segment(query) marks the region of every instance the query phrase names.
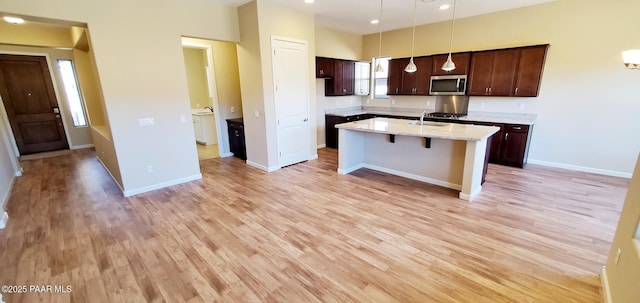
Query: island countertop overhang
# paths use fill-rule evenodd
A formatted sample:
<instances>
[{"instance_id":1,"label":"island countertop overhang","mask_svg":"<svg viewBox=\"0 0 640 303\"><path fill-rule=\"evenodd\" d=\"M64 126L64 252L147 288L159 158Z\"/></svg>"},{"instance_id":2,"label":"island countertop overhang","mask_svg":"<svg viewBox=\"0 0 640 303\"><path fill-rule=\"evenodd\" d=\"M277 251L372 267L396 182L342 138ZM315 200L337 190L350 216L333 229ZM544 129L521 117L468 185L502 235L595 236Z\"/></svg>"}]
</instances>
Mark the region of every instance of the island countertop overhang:
<instances>
[{"instance_id":1,"label":"island countertop overhang","mask_svg":"<svg viewBox=\"0 0 640 303\"><path fill-rule=\"evenodd\" d=\"M456 140L471 141L479 141L487 138L500 130L498 127L466 124L462 124L438 122L427 122L423 125L416 125L416 120L409 120L389 118L374 118L363 120L339 124L334 127L341 129L376 133L394 135L422 137Z\"/></svg>"}]
</instances>

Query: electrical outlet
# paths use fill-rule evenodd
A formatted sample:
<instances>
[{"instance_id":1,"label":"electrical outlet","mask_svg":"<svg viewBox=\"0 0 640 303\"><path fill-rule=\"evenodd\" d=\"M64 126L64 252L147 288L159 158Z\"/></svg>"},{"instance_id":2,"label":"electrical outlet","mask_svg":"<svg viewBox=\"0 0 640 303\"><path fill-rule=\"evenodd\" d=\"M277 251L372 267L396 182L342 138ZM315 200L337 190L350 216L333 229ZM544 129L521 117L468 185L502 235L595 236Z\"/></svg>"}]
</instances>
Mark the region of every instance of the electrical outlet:
<instances>
[{"instance_id":1,"label":"electrical outlet","mask_svg":"<svg viewBox=\"0 0 640 303\"><path fill-rule=\"evenodd\" d=\"M524 110L525 108L525 104L524 103L520 103L519 106L520 110Z\"/></svg>"},{"instance_id":2,"label":"electrical outlet","mask_svg":"<svg viewBox=\"0 0 640 303\"><path fill-rule=\"evenodd\" d=\"M147 165L147 172L150 174L154 172L154 169L152 165Z\"/></svg>"},{"instance_id":3,"label":"electrical outlet","mask_svg":"<svg viewBox=\"0 0 640 303\"><path fill-rule=\"evenodd\" d=\"M394 105L395 105L395 100L393 99L391 99L391 104Z\"/></svg>"},{"instance_id":4,"label":"electrical outlet","mask_svg":"<svg viewBox=\"0 0 640 303\"><path fill-rule=\"evenodd\" d=\"M618 248L615 259L615 264L617 265L619 261L622 251L620 248Z\"/></svg>"},{"instance_id":5,"label":"electrical outlet","mask_svg":"<svg viewBox=\"0 0 640 303\"><path fill-rule=\"evenodd\" d=\"M230 107L230 111L231 113L235 113L235 107Z\"/></svg>"},{"instance_id":6,"label":"electrical outlet","mask_svg":"<svg viewBox=\"0 0 640 303\"><path fill-rule=\"evenodd\" d=\"M186 122L186 118L184 114L182 115L180 115L180 121L181 123L185 123Z\"/></svg>"},{"instance_id":7,"label":"electrical outlet","mask_svg":"<svg viewBox=\"0 0 640 303\"><path fill-rule=\"evenodd\" d=\"M151 126L155 124L154 118L139 118L138 121L138 126L142 127L145 126Z\"/></svg>"},{"instance_id":8,"label":"electrical outlet","mask_svg":"<svg viewBox=\"0 0 640 303\"><path fill-rule=\"evenodd\" d=\"M257 110L255 110L254 113L255 118L259 118L260 116L260 112Z\"/></svg>"},{"instance_id":9,"label":"electrical outlet","mask_svg":"<svg viewBox=\"0 0 640 303\"><path fill-rule=\"evenodd\" d=\"M430 107L431 103L430 101L426 101L426 106L429 107Z\"/></svg>"}]
</instances>

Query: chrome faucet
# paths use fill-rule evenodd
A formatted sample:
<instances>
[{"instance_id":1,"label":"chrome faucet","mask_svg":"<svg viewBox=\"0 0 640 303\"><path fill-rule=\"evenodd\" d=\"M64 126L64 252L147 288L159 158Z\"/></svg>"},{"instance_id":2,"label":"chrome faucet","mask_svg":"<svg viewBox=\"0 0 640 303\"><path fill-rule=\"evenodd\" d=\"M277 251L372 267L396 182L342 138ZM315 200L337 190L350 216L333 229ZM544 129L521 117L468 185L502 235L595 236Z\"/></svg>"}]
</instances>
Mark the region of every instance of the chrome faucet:
<instances>
[{"instance_id":1,"label":"chrome faucet","mask_svg":"<svg viewBox=\"0 0 640 303\"><path fill-rule=\"evenodd\" d=\"M424 110L420 117L420 125L423 125L424 121L424 119L427 115L427 111L425 110Z\"/></svg>"},{"instance_id":2,"label":"chrome faucet","mask_svg":"<svg viewBox=\"0 0 640 303\"><path fill-rule=\"evenodd\" d=\"M205 109L208 109L212 112L214 112L213 107L209 106L206 106Z\"/></svg>"}]
</instances>

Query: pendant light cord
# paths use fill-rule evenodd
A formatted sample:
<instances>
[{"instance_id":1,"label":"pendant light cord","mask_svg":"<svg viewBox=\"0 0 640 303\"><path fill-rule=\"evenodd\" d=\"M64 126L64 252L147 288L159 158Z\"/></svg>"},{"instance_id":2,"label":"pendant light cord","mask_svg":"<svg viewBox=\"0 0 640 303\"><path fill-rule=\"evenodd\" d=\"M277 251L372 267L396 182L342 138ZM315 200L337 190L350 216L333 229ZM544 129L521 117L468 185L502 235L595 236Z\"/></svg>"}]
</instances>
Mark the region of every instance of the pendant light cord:
<instances>
[{"instance_id":1,"label":"pendant light cord","mask_svg":"<svg viewBox=\"0 0 640 303\"><path fill-rule=\"evenodd\" d=\"M415 34L416 20L416 16L417 0L414 0L414 6L413 19L413 23L412 46L411 57L413 58L415 42Z\"/></svg>"},{"instance_id":2,"label":"pendant light cord","mask_svg":"<svg viewBox=\"0 0 640 303\"><path fill-rule=\"evenodd\" d=\"M383 0L380 0L380 9L378 21L379 27L379 51L378 58L380 58L381 54L381 39L382 35L381 30L381 21L383 4Z\"/></svg>"},{"instance_id":3,"label":"pendant light cord","mask_svg":"<svg viewBox=\"0 0 640 303\"><path fill-rule=\"evenodd\" d=\"M450 43L450 47L449 56L451 56L453 39L454 37L454 28L455 24L454 19L455 21L456 4L456 0L454 0L453 5L453 12L451 24L451 32Z\"/></svg>"}]
</instances>

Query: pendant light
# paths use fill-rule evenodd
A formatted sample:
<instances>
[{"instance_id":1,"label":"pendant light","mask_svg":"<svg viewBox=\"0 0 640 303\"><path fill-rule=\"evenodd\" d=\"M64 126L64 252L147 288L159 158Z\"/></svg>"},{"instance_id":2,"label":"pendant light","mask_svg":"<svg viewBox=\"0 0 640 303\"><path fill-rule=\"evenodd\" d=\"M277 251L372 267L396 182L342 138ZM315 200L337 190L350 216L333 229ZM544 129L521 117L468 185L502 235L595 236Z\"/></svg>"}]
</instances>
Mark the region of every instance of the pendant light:
<instances>
[{"instance_id":1,"label":"pendant light","mask_svg":"<svg viewBox=\"0 0 640 303\"><path fill-rule=\"evenodd\" d=\"M412 43L411 57L409 62L405 68L404 71L410 73L416 72L417 70L417 66L415 65L413 56L414 52L415 40L416 14L417 0L414 0L413 24Z\"/></svg>"},{"instance_id":2,"label":"pendant light","mask_svg":"<svg viewBox=\"0 0 640 303\"><path fill-rule=\"evenodd\" d=\"M456 4L456 0L454 0L453 7L453 14L451 22L451 31L450 44L450 48L448 57L446 61L442 66L442 70L446 71L448 72L453 70L456 68L455 64L452 59L451 55L452 49L452 45L454 34L454 24L455 16Z\"/></svg>"},{"instance_id":3,"label":"pendant light","mask_svg":"<svg viewBox=\"0 0 640 303\"><path fill-rule=\"evenodd\" d=\"M377 73L384 72L384 70L380 62L381 52L381 40L382 36L381 31L381 26L382 22L381 21L383 5L383 0L380 0L380 9L378 21L379 29L379 52L376 66L374 71Z\"/></svg>"}]
</instances>

